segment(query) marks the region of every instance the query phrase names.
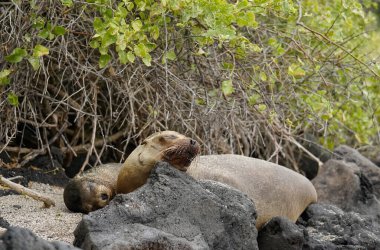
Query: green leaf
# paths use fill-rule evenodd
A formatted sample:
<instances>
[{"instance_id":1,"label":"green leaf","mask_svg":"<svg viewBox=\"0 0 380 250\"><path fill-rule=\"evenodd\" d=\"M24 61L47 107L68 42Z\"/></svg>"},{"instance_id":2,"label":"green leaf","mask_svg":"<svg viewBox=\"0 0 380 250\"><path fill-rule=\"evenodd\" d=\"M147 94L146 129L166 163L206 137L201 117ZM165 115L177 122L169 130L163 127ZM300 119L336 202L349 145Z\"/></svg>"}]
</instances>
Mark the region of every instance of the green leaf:
<instances>
[{"instance_id":1,"label":"green leaf","mask_svg":"<svg viewBox=\"0 0 380 250\"><path fill-rule=\"evenodd\" d=\"M125 63L129 62L127 54L125 51L122 50L118 52L119 60L122 64L127 64Z\"/></svg>"},{"instance_id":2,"label":"green leaf","mask_svg":"<svg viewBox=\"0 0 380 250\"><path fill-rule=\"evenodd\" d=\"M99 66L100 68L104 68L108 63L111 59L111 56L107 54L103 55L101 55L99 59Z\"/></svg>"},{"instance_id":3,"label":"green leaf","mask_svg":"<svg viewBox=\"0 0 380 250\"><path fill-rule=\"evenodd\" d=\"M66 33L66 29L64 27L60 26L55 26L52 31L53 34L57 36L64 35Z\"/></svg>"},{"instance_id":4,"label":"green leaf","mask_svg":"<svg viewBox=\"0 0 380 250\"><path fill-rule=\"evenodd\" d=\"M8 62L12 63L16 63L20 62L23 58L27 56L27 53L25 49L19 48L15 48L10 55L6 56L5 59Z\"/></svg>"},{"instance_id":5,"label":"green leaf","mask_svg":"<svg viewBox=\"0 0 380 250\"><path fill-rule=\"evenodd\" d=\"M45 20L41 17L37 17L37 18L33 20L33 25L32 27L37 29L39 30L44 28L45 26Z\"/></svg>"},{"instance_id":6,"label":"green leaf","mask_svg":"<svg viewBox=\"0 0 380 250\"><path fill-rule=\"evenodd\" d=\"M133 52L129 51L127 54L128 61L132 63L135 61L135 54L134 56Z\"/></svg>"},{"instance_id":7,"label":"green leaf","mask_svg":"<svg viewBox=\"0 0 380 250\"><path fill-rule=\"evenodd\" d=\"M251 11L247 12L241 12L237 18L237 22L238 26L243 27L248 27L257 28L258 24L255 19L255 14Z\"/></svg>"},{"instance_id":8,"label":"green leaf","mask_svg":"<svg viewBox=\"0 0 380 250\"><path fill-rule=\"evenodd\" d=\"M112 33L108 31L108 32L105 33L102 38L102 47L107 47L116 42L117 39L115 35L111 34Z\"/></svg>"},{"instance_id":9,"label":"green leaf","mask_svg":"<svg viewBox=\"0 0 380 250\"><path fill-rule=\"evenodd\" d=\"M49 49L43 46L38 44L38 46L37 44L33 50L33 56L36 57L40 57L46 55L50 54L49 53Z\"/></svg>"},{"instance_id":10,"label":"green leaf","mask_svg":"<svg viewBox=\"0 0 380 250\"><path fill-rule=\"evenodd\" d=\"M143 26L141 21L140 20L136 20L134 21L133 21L131 25L132 25L132 28L136 31L140 31L142 27Z\"/></svg>"},{"instance_id":11,"label":"green leaf","mask_svg":"<svg viewBox=\"0 0 380 250\"><path fill-rule=\"evenodd\" d=\"M204 99L198 98L195 100L195 102L198 106L199 105L203 106L206 105L206 101Z\"/></svg>"},{"instance_id":12,"label":"green leaf","mask_svg":"<svg viewBox=\"0 0 380 250\"><path fill-rule=\"evenodd\" d=\"M266 73L262 71L263 72L260 72L259 76L261 81L265 82L266 80L267 82L267 77Z\"/></svg>"},{"instance_id":13,"label":"green leaf","mask_svg":"<svg viewBox=\"0 0 380 250\"><path fill-rule=\"evenodd\" d=\"M252 52L261 52L262 50L262 48L256 44L250 43L249 42L248 47Z\"/></svg>"},{"instance_id":14,"label":"green leaf","mask_svg":"<svg viewBox=\"0 0 380 250\"><path fill-rule=\"evenodd\" d=\"M91 40L89 44L91 48L95 48L94 49L99 47L100 45L98 41L94 39L92 40Z\"/></svg>"},{"instance_id":15,"label":"green leaf","mask_svg":"<svg viewBox=\"0 0 380 250\"><path fill-rule=\"evenodd\" d=\"M174 61L176 59L176 55L174 51L175 50L171 50L166 53L166 58L169 60Z\"/></svg>"},{"instance_id":16,"label":"green leaf","mask_svg":"<svg viewBox=\"0 0 380 250\"><path fill-rule=\"evenodd\" d=\"M125 19L126 18L128 14L128 10L126 8L122 7L122 2L120 5L119 3L118 10L118 14L119 14L121 18Z\"/></svg>"},{"instance_id":17,"label":"green leaf","mask_svg":"<svg viewBox=\"0 0 380 250\"><path fill-rule=\"evenodd\" d=\"M299 78L305 76L306 72L297 64L293 63L288 67L288 73L291 77L292 76L296 78Z\"/></svg>"},{"instance_id":18,"label":"green leaf","mask_svg":"<svg viewBox=\"0 0 380 250\"><path fill-rule=\"evenodd\" d=\"M1 71L0 72L0 86L2 86L6 85L10 83L10 78L9 80L8 76L11 72L11 70L6 69Z\"/></svg>"},{"instance_id":19,"label":"green leaf","mask_svg":"<svg viewBox=\"0 0 380 250\"><path fill-rule=\"evenodd\" d=\"M0 71L0 79L3 78L7 77L12 71L7 69Z\"/></svg>"},{"instance_id":20,"label":"green leaf","mask_svg":"<svg viewBox=\"0 0 380 250\"><path fill-rule=\"evenodd\" d=\"M164 64L168 61L166 60L173 61L176 59L176 55L174 51L175 50L170 50L169 52L168 50L162 58L162 64Z\"/></svg>"},{"instance_id":21,"label":"green leaf","mask_svg":"<svg viewBox=\"0 0 380 250\"><path fill-rule=\"evenodd\" d=\"M71 7L73 5L73 1L71 0L61 0L62 5L66 6L67 7Z\"/></svg>"},{"instance_id":22,"label":"green leaf","mask_svg":"<svg viewBox=\"0 0 380 250\"><path fill-rule=\"evenodd\" d=\"M40 61L38 57L32 56L33 57L29 57L28 59L29 63L33 66L32 67L35 71L39 69L40 67Z\"/></svg>"},{"instance_id":23,"label":"green leaf","mask_svg":"<svg viewBox=\"0 0 380 250\"><path fill-rule=\"evenodd\" d=\"M94 30L97 32L100 32L103 28L103 23L101 19L97 17L95 17L93 23Z\"/></svg>"},{"instance_id":24,"label":"green leaf","mask_svg":"<svg viewBox=\"0 0 380 250\"><path fill-rule=\"evenodd\" d=\"M261 112L265 111L267 108L268 107L264 104L260 104L259 106L258 104L258 110Z\"/></svg>"},{"instance_id":25,"label":"green leaf","mask_svg":"<svg viewBox=\"0 0 380 250\"><path fill-rule=\"evenodd\" d=\"M129 2L125 2L125 4L127 8L128 11L132 11L134 7L134 4L133 3L128 1Z\"/></svg>"},{"instance_id":26,"label":"green leaf","mask_svg":"<svg viewBox=\"0 0 380 250\"><path fill-rule=\"evenodd\" d=\"M50 31L49 30L45 28L46 29L41 30L38 35L40 37L46 39L49 37Z\"/></svg>"},{"instance_id":27,"label":"green leaf","mask_svg":"<svg viewBox=\"0 0 380 250\"><path fill-rule=\"evenodd\" d=\"M155 25L152 27L151 26L150 36L155 40L157 40L159 37L159 33L160 35L159 31L159 27Z\"/></svg>"},{"instance_id":28,"label":"green leaf","mask_svg":"<svg viewBox=\"0 0 380 250\"><path fill-rule=\"evenodd\" d=\"M257 104L258 100L260 99L260 95L258 94L254 94L248 98L248 104L252 106Z\"/></svg>"},{"instance_id":29,"label":"green leaf","mask_svg":"<svg viewBox=\"0 0 380 250\"><path fill-rule=\"evenodd\" d=\"M222 82L222 91L225 96L232 95L230 94L234 93L234 88L232 82L232 80L226 80Z\"/></svg>"},{"instance_id":30,"label":"green leaf","mask_svg":"<svg viewBox=\"0 0 380 250\"><path fill-rule=\"evenodd\" d=\"M8 85L10 83L10 79L6 77L4 78L0 78L0 86Z\"/></svg>"},{"instance_id":31,"label":"green leaf","mask_svg":"<svg viewBox=\"0 0 380 250\"><path fill-rule=\"evenodd\" d=\"M146 44L139 43L139 44L134 46L134 51L137 56L143 58L147 56L149 52L146 46L144 45Z\"/></svg>"},{"instance_id":32,"label":"green leaf","mask_svg":"<svg viewBox=\"0 0 380 250\"><path fill-rule=\"evenodd\" d=\"M19 104L18 97L15 93L11 92L10 94L9 92L7 99L9 103L13 106L17 107Z\"/></svg>"},{"instance_id":33,"label":"green leaf","mask_svg":"<svg viewBox=\"0 0 380 250\"><path fill-rule=\"evenodd\" d=\"M143 63L147 66L151 66L151 61L152 59L150 55L151 54L147 54L147 56L143 58L142 59Z\"/></svg>"}]
</instances>

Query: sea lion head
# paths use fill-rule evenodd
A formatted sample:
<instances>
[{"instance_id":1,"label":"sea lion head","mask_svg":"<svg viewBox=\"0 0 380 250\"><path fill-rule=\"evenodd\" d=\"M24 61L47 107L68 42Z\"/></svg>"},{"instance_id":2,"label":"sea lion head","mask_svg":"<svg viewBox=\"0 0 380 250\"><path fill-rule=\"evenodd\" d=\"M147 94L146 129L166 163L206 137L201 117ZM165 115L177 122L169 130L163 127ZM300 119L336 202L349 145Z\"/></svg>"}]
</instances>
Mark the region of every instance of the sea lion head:
<instances>
[{"instance_id":1,"label":"sea lion head","mask_svg":"<svg viewBox=\"0 0 380 250\"><path fill-rule=\"evenodd\" d=\"M101 181L94 180L90 180L85 178L71 180L67 185L64 190L64 201L67 208L73 212L90 213L88 212L94 211L107 205L113 197L115 195L115 191L106 184Z\"/></svg>"},{"instance_id":2,"label":"sea lion head","mask_svg":"<svg viewBox=\"0 0 380 250\"><path fill-rule=\"evenodd\" d=\"M182 171L186 171L189 166L194 158L198 155L200 151L200 147L198 142L177 132L173 131L161 131L153 134L144 140L141 146L143 147L142 151L138 154L140 165L148 164L153 165L159 161L164 161L169 163L177 169Z\"/></svg>"}]
</instances>

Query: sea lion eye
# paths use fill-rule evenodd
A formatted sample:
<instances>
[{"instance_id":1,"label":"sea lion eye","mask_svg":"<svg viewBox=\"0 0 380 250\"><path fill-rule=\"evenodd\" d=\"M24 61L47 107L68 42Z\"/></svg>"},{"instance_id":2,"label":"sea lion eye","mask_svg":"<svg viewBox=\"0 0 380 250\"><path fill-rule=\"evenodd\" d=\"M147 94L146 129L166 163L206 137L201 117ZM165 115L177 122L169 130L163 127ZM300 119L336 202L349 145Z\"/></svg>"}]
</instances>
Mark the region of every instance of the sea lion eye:
<instances>
[{"instance_id":1,"label":"sea lion eye","mask_svg":"<svg viewBox=\"0 0 380 250\"><path fill-rule=\"evenodd\" d=\"M104 200L108 200L108 195L106 193L102 193L101 195L101 199Z\"/></svg>"}]
</instances>

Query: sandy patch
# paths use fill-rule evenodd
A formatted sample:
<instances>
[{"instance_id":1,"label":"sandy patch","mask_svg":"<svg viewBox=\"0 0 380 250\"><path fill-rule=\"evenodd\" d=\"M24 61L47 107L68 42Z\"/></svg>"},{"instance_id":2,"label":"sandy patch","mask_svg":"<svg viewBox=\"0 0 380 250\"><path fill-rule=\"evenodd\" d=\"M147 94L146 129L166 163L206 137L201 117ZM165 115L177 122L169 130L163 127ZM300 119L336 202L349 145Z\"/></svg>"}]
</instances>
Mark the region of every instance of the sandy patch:
<instances>
[{"instance_id":1,"label":"sandy patch","mask_svg":"<svg viewBox=\"0 0 380 250\"><path fill-rule=\"evenodd\" d=\"M43 208L43 203L22 195L10 195L0 197L0 216L7 221L13 226L18 226L32 230L37 235L49 241L56 240L63 241L72 244L74 239L73 232L83 216L79 213L71 213L65 206L63 200L63 188L39 183L30 182L30 188L43 193L55 201L56 206L51 208ZM3 230L0 226L0 235Z\"/></svg>"}]
</instances>

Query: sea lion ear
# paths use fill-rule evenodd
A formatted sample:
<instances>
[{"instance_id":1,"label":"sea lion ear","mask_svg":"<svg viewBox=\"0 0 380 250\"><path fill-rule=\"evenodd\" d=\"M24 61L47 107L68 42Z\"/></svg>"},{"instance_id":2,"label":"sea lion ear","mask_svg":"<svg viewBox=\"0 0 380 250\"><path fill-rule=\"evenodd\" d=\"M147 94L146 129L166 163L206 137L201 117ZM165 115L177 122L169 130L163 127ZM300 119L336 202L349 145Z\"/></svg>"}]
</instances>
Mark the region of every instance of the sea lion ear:
<instances>
[{"instance_id":1,"label":"sea lion ear","mask_svg":"<svg viewBox=\"0 0 380 250\"><path fill-rule=\"evenodd\" d=\"M147 141L145 140L140 144L143 145L147 144Z\"/></svg>"}]
</instances>

